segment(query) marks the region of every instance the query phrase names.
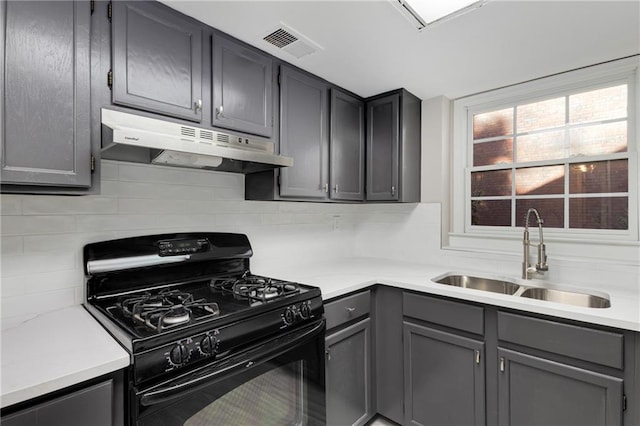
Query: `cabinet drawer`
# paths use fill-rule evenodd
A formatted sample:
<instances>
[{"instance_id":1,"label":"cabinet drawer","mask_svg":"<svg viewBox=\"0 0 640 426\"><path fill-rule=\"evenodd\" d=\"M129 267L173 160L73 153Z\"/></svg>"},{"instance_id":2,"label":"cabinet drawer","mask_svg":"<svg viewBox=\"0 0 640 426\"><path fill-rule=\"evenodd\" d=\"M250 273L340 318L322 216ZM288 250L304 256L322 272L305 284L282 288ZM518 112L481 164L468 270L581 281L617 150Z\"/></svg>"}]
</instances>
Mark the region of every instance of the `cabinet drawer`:
<instances>
[{"instance_id":1,"label":"cabinet drawer","mask_svg":"<svg viewBox=\"0 0 640 426\"><path fill-rule=\"evenodd\" d=\"M620 369L623 368L623 334L599 330L547 320L532 318L504 312L498 312L498 336L499 340L505 341L574 358Z\"/></svg>"},{"instance_id":2,"label":"cabinet drawer","mask_svg":"<svg viewBox=\"0 0 640 426\"><path fill-rule=\"evenodd\" d=\"M430 297L409 293L403 293L403 312L405 316L410 317L456 329L462 330L481 335L484 334L484 308L463 303L456 302Z\"/></svg>"},{"instance_id":3,"label":"cabinet drawer","mask_svg":"<svg viewBox=\"0 0 640 426\"><path fill-rule=\"evenodd\" d=\"M368 315L370 311L370 290L366 291L332 301L324 305L327 324L327 330L364 315Z\"/></svg>"}]
</instances>

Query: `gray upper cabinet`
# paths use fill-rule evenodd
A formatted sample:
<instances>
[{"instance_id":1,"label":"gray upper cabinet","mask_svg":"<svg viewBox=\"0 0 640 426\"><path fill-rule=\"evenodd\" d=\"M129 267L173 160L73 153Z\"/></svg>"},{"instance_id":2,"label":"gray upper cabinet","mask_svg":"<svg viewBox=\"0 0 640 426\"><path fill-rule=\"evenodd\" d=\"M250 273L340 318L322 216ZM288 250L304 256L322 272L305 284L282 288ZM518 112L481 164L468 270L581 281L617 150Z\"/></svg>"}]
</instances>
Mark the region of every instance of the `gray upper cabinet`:
<instances>
[{"instance_id":1,"label":"gray upper cabinet","mask_svg":"<svg viewBox=\"0 0 640 426\"><path fill-rule=\"evenodd\" d=\"M623 380L618 378L510 350L499 348L498 353L500 358L499 389L499 426L518 425L582 425L617 426L622 425L623 405Z\"/></svg>"},{"instance_id":2,"label":"gray upper cabinet","mask_svg":"<svg viewBox=\"0 0 640 426\"><path fill-rule=\"evenodd\" d=\"M91 168L90 100L90 2L58 1L9 1L0 3L2 14L0 28L4 43L1 68L4 100L0 103L1 155L1 178L4 192L7 184L35 187L63 187L90 188L92 181Z\"/></svg>"},{"instance_id":3,"label":"gray upper cabinet","mask_svg":"<svg viewBox=\"0 0 640 426\"><path fill-rule=\"evenodd\" d=\"M331 92L330 143L330 198L337 200L364 200L365 139L364 134L365 129L364 122L364 104L361 100L333 88Z\"/></svg>"},{"instance_id":4,"label":"gray upper cabinet","mask_svg":"<svg viewBox=\"0 0 640 426\"><path fill-rule=\"evenodd\" d=\"M367 170L366 181L367 185L366 196L367 201L385 201L418 202L420 198L420 124L421 104L419 99L406 90L403 89L371 98L367 102Z\"/></svg>"},{"instance_id":5,"label":"gray upper cabinet","mask_svg":"<svg viewBox=\"0 0 640 426\"><path fill-rule=\"evenodd\" d=\"M282 66L280 73L280 117L281 123L280 146L280 154L295 159L292 167L283 168L280 172L280 197L305 198L312 198L323 199L327 197L329 187L328 176L328 117L329 113L328 94L328 85L323 81L286 66Z\"/></svg>"},{"instance_id":6,"label":"gray upper cabinet","mask_svg":"<svg viewBox=\"0 0 640 426\"><path fill-rule=\"evenodd\" d=\"M113 5L112 18L112 68L113 76L112 99L113 103L198 122L202 120L202 26L185 16L177 13L157 2L115 1Z\"/></svg>"},{"instance_id":7,"label":"gray upper cabinet","mask_svg":"<svg viewBox=\"0 0 640 426\"><path fill-rule=\"evenodd\" d=\"M220 35L214 33L212 50L213 110L212 124L216 126L267 137L271 137L273 133L272 100L272 60L270 56Z\"/></svg>"},{"instance_id":8,"label":"gray upper cabinet","mask_svg":"<svg viewBox=\"0 0 640 426\"><path fill-rule=\"evenodd\" d=\"M367 120L368 124L367 135L367 162L368 166L367 177L367 200L398 200L398 181L399 129L399 95L395 94L390 96L372 101L367 104Z\"/></svg>"}]
</instances>

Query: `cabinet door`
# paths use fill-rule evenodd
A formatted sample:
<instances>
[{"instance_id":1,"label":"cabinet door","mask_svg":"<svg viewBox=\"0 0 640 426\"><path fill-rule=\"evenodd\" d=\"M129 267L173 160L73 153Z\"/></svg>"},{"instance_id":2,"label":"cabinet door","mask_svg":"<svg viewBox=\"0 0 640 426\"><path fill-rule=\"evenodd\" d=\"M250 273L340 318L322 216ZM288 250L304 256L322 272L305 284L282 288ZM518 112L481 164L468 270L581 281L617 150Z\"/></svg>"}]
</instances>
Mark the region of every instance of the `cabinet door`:
<instances>
[{"instance_id":1,"label":"cabinet door","mask_svg":"<svg viewBox=\"0 0 640 426\"><path fill-rule=\"evenodd\" d=\"M132 2L114 1L113 5L112 28L113 103L120 104L198 122L202 117L202 28L191 20L159 3L153 2Z\"/></svg>"},{"instance_id":2,"label":"cabinet door","mask_svg":"<svg viewBox=\"0 0 640 426\"><path fill-rule=\"evenodd\" d=\"M396 94L371 101L367 104L367 191L366 200L381 201L398 200L399 189L398 184L399 138L399 117L400 94Z\"/></svg>"},{"instance_id":3,"label":"cabinet door","mask_svg":"<svg viewBox=\"0 0 640 426\"><path fill-rule=\"evenodd\" d=\"M485 388L484 343L457 335L405 322L404 331L405 425L485 425Z\"/></svg>"},{"instance_id":4,"label":"cabinet door","mask_svg":"<svg viewBox=\"0 0 640 426\"><path fill-rule=\"evenodd\" d=\"M331 198L338 200L364 200L364 157L365 153L364 124L364 102L334 89L331 94L330 167L330 180Z\"/></svg>"},{"instance_id":5,"label":"cabinet door","mask_svg":"<svg viewBox=\"0 0 640 426\"><path fill-rule=\"evenodd\" d=\"M281 121L280 154L294 158L294 166L281 169L280 197L291 197L326 198L328 193L328 88L324 82L290 68L283 66L281 70L280 82L281 100Z\"/></svg>"},{"instance_id":6,"label":"cabinet door","mask_svg":"<svg viewBox=\"0 0 640 426\"><path fill-rule=\"evenodd\" d=\"M0 28L5 47L2 57L4 103L0 101L0 127L2 135L1 164L1 179L4 184L19 184L80 187L91 187L90 96L90 2L58 1L8 1L0 4L4 14Z\"/></svg>"},{"instance_id":7,"label":"cabinet door","mask_svg":"<svg viewBox=\"0 0 640 426\"><path fill-rule=\"evenodd\" d=\"M114 424L112 415L113 409L113 381L109 380L105 382L86 388L29 409L2 418L2 426L66 426L110 426Z\"/></svg>"},{"instance_id":8,"label":"cabinet door","mask_svg":"<svg viewBox=\"0 0 640 426\"><path fill-rule=\"evenodd\" d=\"M273 125L272 120L272 60L268 55L264 54L216 34L213 39L213 50L212 54L213 62L213 125L268 137L272 136Z\"/></svg>"},{"instance_id":9,"label":"cabinet door","mask_svg":"<svg viewBox=\"0 0 640 426\"><path fill-rule=\"evenodd\" d=\"M371 384L370 320L368 318L331 335L326 338L326 351L327 355L326 370L326 401L327 425L331 426L358 425L364 424L373 416Z\"/></svg>"},{"instance_id":10,"label":"cabinet door","mask_svg":"<svg viewBox=\"0 0 640 426\"><path fill-rule=\"evenodd\" d=\"M587 425L618 426L622 424L623 380L617 378L509 350L498 348L499 362L499 425L521 426L526 425L567 425L583 426Z\"/></svg>"}]
</instances>

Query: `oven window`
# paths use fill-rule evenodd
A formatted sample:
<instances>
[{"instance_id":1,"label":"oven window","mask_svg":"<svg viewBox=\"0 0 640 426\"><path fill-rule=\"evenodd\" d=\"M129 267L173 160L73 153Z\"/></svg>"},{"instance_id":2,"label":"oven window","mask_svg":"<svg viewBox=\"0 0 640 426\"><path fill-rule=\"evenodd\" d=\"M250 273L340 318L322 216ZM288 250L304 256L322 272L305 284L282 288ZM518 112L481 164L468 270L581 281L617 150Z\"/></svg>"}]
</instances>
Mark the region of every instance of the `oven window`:
<instances>
[{"instance_id":1,"label":"oven window","mask_svg":"<svg viewBox=\"0 0 640 426\"><path fill-rule=\"evenodd\" d=\"M302 361L297 361L268 371L242 384L214 401L185 421L184 426L225 425L236 425L240 426L253 425L301 425L303 421L303 409L302 405L303 397Z\"/></svg>"}]
</instances>

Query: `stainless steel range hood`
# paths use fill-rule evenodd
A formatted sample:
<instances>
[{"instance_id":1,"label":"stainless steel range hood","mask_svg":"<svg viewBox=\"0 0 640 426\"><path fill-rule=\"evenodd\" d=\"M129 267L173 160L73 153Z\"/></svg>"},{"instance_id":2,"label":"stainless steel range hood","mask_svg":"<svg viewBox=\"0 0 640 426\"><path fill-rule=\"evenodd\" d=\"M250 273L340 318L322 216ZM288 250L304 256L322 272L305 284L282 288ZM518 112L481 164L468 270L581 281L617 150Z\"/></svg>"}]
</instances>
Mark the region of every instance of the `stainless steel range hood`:
<instances>
[{"instance_id":1,"label":"stainless steel range hood","mask_svg":"<svg viewBox=\"0 0 640 426\"><path fill-rule=\"evenodd\" d=\"M293 159L274 154L274 144L266 139L242 136L150 118L103 108L101 112L102 132L102 158L154 163L182 167L198 168L243 173L250 173L293 165Z\"/></svg>"}]
</instances>

